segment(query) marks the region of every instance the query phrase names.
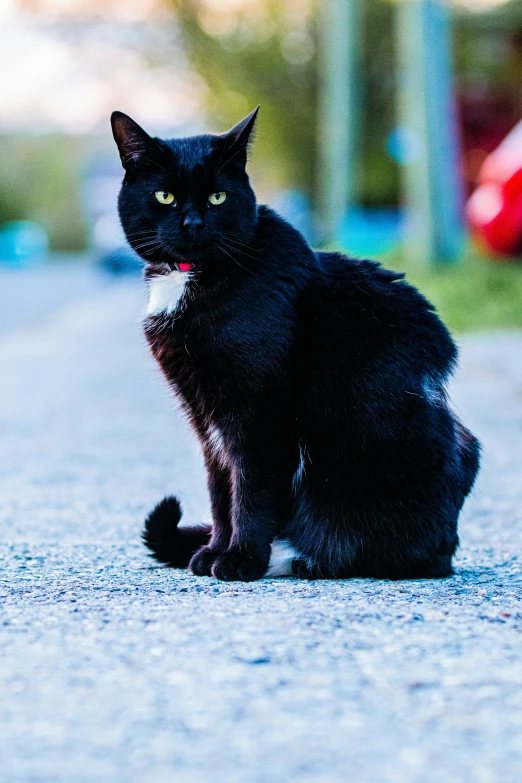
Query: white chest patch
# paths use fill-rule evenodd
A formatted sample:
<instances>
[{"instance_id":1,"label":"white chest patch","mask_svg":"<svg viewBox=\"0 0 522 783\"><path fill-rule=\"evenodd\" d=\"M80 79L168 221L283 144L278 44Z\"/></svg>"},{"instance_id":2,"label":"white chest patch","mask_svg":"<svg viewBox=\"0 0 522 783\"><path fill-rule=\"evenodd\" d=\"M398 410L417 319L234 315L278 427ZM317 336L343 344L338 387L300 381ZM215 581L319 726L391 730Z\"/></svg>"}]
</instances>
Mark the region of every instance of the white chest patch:
<instances>
[{"instance_id":1,"label":"white chest patch","mask_svg":"<svg viewBox=\"0 0 522 783\"><path fill-rule=\"evenodd\" d=\"M189 274L173 270L169 274L154 277L149 280L149 298L147 310L147 315L158 315L162 313L172 313L176 310L178 303L182 296L189 278Z\"/></svg>"}]
</instances>

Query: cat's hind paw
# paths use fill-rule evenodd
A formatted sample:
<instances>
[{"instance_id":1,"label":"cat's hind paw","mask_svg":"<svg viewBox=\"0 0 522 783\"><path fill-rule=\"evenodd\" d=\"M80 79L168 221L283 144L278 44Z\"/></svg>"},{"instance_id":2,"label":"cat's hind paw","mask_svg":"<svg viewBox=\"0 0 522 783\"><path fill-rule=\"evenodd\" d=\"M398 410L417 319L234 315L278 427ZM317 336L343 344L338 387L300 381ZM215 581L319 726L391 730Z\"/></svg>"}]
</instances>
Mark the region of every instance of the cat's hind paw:
<instances>
[{"instance_id":1,"label":"cat's hind paw","mask_svg":"<svg viewBox=\"0 0 522 783\"><path fill-rule=\"evenodd\" d=\"M295 576L302 579L313 580L322 578L321 572L318 566L311 564L303 558L297 558L292 561L292 570Z\"/></svg>"},{"instance_id":2,"label":"cat's hind paw","mask_svg":"<svg viewBox=\"0 0 522 783\"><path fill-rule=\"evenodd\" d=\"M236 550L230 549L217 557L212 568L212 572L213 576L222 581L254 581L263 577L267 570L268 566L268 558L264 559L260 557L259 553L255 551Z\"/></svg>"}]
</instances>

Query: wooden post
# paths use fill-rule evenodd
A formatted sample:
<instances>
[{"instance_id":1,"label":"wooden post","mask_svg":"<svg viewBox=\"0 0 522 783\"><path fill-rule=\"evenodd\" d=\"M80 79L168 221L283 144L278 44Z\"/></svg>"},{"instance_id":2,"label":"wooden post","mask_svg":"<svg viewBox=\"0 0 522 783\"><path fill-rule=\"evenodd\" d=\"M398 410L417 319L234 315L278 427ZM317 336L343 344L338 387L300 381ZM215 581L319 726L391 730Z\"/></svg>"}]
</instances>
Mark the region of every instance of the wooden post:
<instances>
[{"instance_id":1,"label":"wooden post","mask_svg":"<svg viewBox=\"0 0 522 783\"><path fill-rule=\"evenodd\" d=\"M337 231L341 221L350 205L354 203L356 196L356 160L358 128L358 108L357 69L360 35L359 25L361 0L324 0L321 5L320 68L320 83L318 107L319 155L320 237L325 244L335 242Z\"/></svg>"},{"instance_id":2,"label":"wooden post","mask_svg":"<svg viewBox=\"0 0 522 783\"><path fill-rule=\"evenodd\" d=\"M405 203L409 214L407 244L408 252L417 260L422 259L432 262L454 262L462 250L463 230L462 222L463 196L459 142L452 82L448 13L442 0L401 0L398 9L398 38L401 73L399 105L400 123L415 148L409 156L410 162L404 166L404 184Z\"/></svg>"}]
</instances>

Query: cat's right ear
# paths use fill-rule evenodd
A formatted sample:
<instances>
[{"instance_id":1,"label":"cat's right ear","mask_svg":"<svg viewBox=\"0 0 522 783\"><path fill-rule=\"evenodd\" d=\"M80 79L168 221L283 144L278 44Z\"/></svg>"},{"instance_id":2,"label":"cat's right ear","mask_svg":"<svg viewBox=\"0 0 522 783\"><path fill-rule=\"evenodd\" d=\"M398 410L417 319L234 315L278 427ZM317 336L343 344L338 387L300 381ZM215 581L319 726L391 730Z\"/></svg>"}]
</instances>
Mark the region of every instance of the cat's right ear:
<instances>
[{"instance_id":1,"label":"cat's right ear","mask_svg":"<svg viewBox=\"0 0 522 783\"><path fill-rule=\"evenodd\" d=\"M154 141L135 121L125 114L119 111L114 111L111 116L111 122L113 134L115 140L120 154L120 158L124 169L128 170L137 167L141 161L147 159L150 155L151 148L154 146Z\"/></svg>"}]
</instances>

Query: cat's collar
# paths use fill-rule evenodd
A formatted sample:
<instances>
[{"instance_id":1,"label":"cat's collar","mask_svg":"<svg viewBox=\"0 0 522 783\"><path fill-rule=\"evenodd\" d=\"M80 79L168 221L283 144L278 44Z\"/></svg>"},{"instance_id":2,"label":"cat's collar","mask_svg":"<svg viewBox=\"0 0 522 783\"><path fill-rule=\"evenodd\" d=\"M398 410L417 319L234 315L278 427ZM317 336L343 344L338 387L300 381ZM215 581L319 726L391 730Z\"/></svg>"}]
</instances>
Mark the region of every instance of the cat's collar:
<instances>
[{"instance_id":1,"label":"cat's collar","mask_svg":"<svg viewBox=\"0 0 522 783\"><path fill-rule=\"evenodd\" d=\"M176 262L175 265L177 271L182 272L188 272L192 270L194 265L192 263L188 262Z\"/></svg>"}]
</instances>

